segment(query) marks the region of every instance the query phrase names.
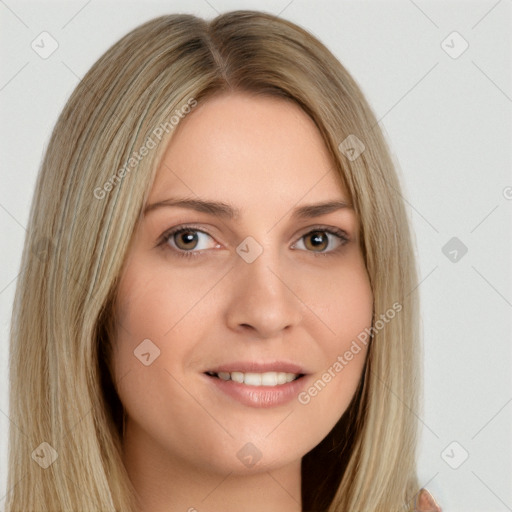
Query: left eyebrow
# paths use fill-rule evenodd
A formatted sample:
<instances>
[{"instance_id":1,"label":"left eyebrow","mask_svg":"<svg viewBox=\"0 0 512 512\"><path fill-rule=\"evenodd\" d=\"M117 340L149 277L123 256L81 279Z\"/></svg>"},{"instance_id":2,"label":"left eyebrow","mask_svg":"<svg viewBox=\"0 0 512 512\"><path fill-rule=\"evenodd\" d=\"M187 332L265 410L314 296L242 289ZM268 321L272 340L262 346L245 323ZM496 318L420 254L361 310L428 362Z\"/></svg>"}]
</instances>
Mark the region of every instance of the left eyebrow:
<instances>
[{"instance_id":1,"label":"left eyebrow","mask_svg":"<svg viewBox=\"0 0 512 512\"><path fill-rule=\"evenodd\" d=\"M312 218L328 214L341 209L348 209L353 210L353 206L350 204L343 201L330 201L326 202L302 206L295 209L292 214L293 217L302 218Z\"/></svg>"},{"instance_id":2,"label":"left eyebrow","mask_svg":"<svg viewBox=\"0 0 512 512\"><path fill-rule=\"evenodd\" d=\"M169 198L149 205L145 208L143 214L145 215L152 211L165 207L177 207L190 209L220 217L231 218L235 218L240 215L240 211L229 204L197 198L192 199L188 198ZM331 213L341 209L348 209L353 210L353 206L341 200L330 201L306 205L295 208L292 212L292 217L297 218L312 218Z\"/></svg>"}]
</instances>

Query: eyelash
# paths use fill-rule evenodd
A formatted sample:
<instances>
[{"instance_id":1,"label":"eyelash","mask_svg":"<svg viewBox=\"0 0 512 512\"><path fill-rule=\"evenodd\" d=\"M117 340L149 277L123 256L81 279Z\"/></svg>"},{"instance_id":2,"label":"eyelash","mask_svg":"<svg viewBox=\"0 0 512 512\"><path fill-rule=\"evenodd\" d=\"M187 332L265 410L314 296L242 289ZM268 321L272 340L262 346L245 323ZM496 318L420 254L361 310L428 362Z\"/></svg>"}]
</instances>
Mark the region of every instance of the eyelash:
<instances>
[{"instance_id":1,"label":"eyelash","mask_svg":"<svg viewBox=\"0 0 512 512\"><path fill-rule=\"evenodd\" d=\"M157 246L161 246L162 248L171 250L177 256L186 258L197 257L205 250L193 250L187 251L176 249L168 244L169 240L174 236L180 233L191 231L196 231L207 235L214 239L212 235L203 229L193 225L182 225L170 229L163 234L157 244ZM317 257L323 257L335 254L343 248L350 240L346 232L340 229L326 226L315 226L307 232L302 235L297 241L317 231L328 233L338 238L341 244L336 248L332 250L324 252L325 251L302 251L311 253Z\"/></svg>"}]
</instances>

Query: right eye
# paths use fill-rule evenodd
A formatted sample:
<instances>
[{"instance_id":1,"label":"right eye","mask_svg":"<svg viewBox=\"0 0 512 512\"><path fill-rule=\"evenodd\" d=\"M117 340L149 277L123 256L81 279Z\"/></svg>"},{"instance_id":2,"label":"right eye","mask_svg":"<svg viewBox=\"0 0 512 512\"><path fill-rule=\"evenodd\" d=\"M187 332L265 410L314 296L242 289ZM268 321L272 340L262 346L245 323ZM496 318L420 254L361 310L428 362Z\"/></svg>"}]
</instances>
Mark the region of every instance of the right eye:
<instances>
[{"instance_id":1,"label":"right eye","mask_svg":"<svg viewBox=\"0 0 512 512\"><path fill-rule=\"evenodd\" d=\"M172 230L166 233L163 238L163 243L167 243L171 248L178 252L185 253L191 253L220 247L218 243L206 232L190 227L180 227Z\"/></svg>"}]
</instances>

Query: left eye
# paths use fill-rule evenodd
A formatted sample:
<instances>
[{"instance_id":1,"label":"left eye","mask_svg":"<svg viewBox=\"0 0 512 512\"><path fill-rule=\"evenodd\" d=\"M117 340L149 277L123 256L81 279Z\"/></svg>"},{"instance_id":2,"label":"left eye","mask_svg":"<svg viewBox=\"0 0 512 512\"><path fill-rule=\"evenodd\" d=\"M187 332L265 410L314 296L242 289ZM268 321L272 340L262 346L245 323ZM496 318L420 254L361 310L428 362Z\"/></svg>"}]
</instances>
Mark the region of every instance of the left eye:
<instances>
[{"instance_id":1,"label":"left eye","mask_svg":"<svg viewBox=\"0 0 512 512\"><path fill-rule=\"evenodd\" d=\"M314 252L329 252L334 250L344 243L347 239L339 234L325 230L316 230L308 233L300 238L299 241L294 244L293 248L303 250Z\"/></svg>"}]
</instances>

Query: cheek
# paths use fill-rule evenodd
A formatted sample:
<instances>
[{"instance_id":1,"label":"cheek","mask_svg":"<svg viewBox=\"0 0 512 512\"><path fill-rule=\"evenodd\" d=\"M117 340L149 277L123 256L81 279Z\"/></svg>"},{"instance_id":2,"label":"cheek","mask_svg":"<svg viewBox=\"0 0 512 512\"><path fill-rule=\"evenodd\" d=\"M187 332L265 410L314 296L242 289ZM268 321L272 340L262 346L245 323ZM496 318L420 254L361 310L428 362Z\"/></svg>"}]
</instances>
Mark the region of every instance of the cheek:
<instances>
[{"instance_id":1,"label":"cheek","mask_svg":"<svg viewBox=\"0 0 512 512\"><path fill-rule=\"evenodd\" d=\"M200 271L191 275L172 269L167 261L160 262L141 258L126 269L120 282L116 307L116 320L121 336L129 337L133 341L146 339L164 340L174 335L186 322L189 315L208 293L215 283L217 275Z\"/></svg>"},{"instance_id":2,"label":"cheek","mask_svg":"<svg viewBox=\"0 0 512 512\"><path fill-rule=\"evenodd\" d=\"M334 344L329 344L331 354L335 351L340 352L348 349L352 341L356 340L357 336L362 333L371 326L373 314L373 295L366 269L358 267L342 276L338 282L334 282L326 299L327 303L325 314L327 321L332 327L332 331L337 335L340 341Z\"/></svg>"},{"instance_id":3,"label":"cheek","mask_svg":"<svg viewBox=\"0 0 512 512\"><path fill-rule=\"evenodd\" d=\"M325 334L316 338L317 347L321 352L322 370L316 373L306 389L299 395L298 400L309 412L310 417L323 418L323 436L335 424L348 406L355 392L363 371L368 350L369 336L373 313L373 295L367 272L361 259L352 265L331 274L330 279L325 279L322 293L315 292L311 294L312 309L322 321L323 327L319 328L318 319L316 323L316 332ZM315 329L311 323L311 333Z\"/></svg>"},{"instance_id":4,"label":"cheek","mask_svg":"<svg viewBox=\"0 0 512 512\"><path fill-rule=\"evenodd\" d=\"M205 410L188 388L189 368L198 341L207 337L207 326L210 322L213 306L207 299L198 303L198 297L205 295L211 285L206 278L190 287L190 282L175 274L169 275L150 265L132 265L120 282L116 307L117 335L113 343L113 368L118 395L132 424L132 433L137 431L137 437L152 458L159 460L163 451L154 450L155 445L165 448L179 457L191 457L201 461L201 451L206 452L209 448L197 440L208 439L204 428L214 429L215 425L205 417Z\"/></svg>"},{"instance_id":5,"label":"cheek","mask_svg":"<svg viewBox=\"0 0 512 512\"><path fill-rule=\"evenodd\" d=\"M165 393L155 393L155 390L166 390L169 386L169 379L182 359L187 348L185 344L175 344L170 351L168 340L186 312L187 303L186 288L170 279L162 278L163 274L157 271L151 265L133 264L127 268L120 282L115 310L116 326L116 336L113 342L113 368L120 398L129 414L131 407L144 411L146 404L152 408L159 406L159 402Z\"/></svg>"},{"instance_id":6,"label":"cheek","mask_svg":"<svg viewBox=\"0 0 512 512\"><path fill-rule=\"evenodd\" d=\"M315 315L310 315L309 327L312 337L321 345L324 352L332 356L342 350L346 350L352 339L371 326L373 314L373 295L368 275L360 254L354 254L351 258L338 267L317 275L315 280L307 282L303 278L300 292L304 302ZM300 283L300 277L296 276L296 281Z\"/></svg>"}]
</instances>

